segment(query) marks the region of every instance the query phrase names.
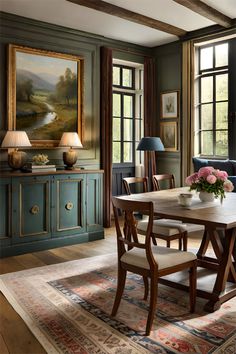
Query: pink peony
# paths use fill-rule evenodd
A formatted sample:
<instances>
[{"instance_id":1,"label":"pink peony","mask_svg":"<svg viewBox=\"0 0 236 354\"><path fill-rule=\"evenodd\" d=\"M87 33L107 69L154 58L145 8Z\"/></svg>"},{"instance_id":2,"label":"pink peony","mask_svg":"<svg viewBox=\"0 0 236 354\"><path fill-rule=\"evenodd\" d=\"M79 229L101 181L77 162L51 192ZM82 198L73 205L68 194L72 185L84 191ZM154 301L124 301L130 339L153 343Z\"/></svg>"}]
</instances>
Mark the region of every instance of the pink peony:
<instances>
[{"instance_id":1,"label":"pink peony","mask_svg":"<svg viewBox=\"0 0 236 354\"><path fill-rule=\"evenodd\" d=\"M226 180L223 185L223 187L224 191L228 192L232 192L234 188L234 187L231 181L230 180Z\"/></svg>"},{"instance_id":2,"label":"pink peony","mask_svg":"<svg viewBox=\"0 0 236 354\"><path fill-rule=\"evenodd\" d=\"M190 186L198 180L198 174L197 172L187 177L185 181L188 186Z\"/></svg>"},{"instance_id":3,"label":"pink peony","mask_svg":"<svg viewBox=\"0 0 236 354\"><path fill-rule=\"evenodd\" d=\"M214 175L208 175L206 178L206 179L209 184L213 184L217 181L217 177Z\"/></svg>"},{"instance_id":4,"label":"pink peony","mask_svg":"<svg viewBox=\"0 0 236 354\"><path fill-rule=\"evenodd\" d=\"M205 179L206 179L208 175L211 175L214 170L214 168L209 166L205 167L203 167L199 169L198 174L199 179L201 177Z\"/></svg>"},{"instance_id":5,"label":"pink peony","mask_svg":"<svg viewBox=\"0 0 236 354\"><path fill-rule=\"evenodd\" d=\"M226 181L228 176L228 173L226 171L216 170L215 169L215 174L217 178L223 180L221 181Z\"/></svg>"}]
</instances>

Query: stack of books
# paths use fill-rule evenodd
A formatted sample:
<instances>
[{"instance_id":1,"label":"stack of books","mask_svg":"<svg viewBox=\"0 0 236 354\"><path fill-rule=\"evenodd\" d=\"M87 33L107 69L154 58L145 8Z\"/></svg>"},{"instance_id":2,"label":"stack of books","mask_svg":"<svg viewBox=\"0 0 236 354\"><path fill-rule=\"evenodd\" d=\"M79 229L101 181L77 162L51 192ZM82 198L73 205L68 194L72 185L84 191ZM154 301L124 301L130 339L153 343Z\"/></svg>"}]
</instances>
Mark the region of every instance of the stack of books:
<instances>
[{"instance_id":1,"label":"stack of books","mask_svg":"<svg viewBox=\"0 0 236 354\"><path fill-rule=\"evenodd\" d=\"M56 165L38 165L28 164L25 166L25 170L28 172L36 173L41 172L51 172L56 171Z\"/></svg>"}]
</instances>

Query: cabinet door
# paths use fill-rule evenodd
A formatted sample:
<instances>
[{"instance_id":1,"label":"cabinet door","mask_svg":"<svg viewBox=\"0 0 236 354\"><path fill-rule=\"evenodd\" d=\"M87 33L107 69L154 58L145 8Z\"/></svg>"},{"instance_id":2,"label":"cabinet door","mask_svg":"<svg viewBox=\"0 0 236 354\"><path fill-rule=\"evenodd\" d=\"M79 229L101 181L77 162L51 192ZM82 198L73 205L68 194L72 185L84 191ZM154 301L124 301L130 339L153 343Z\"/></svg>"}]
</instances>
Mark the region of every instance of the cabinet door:
<instances>
[{"instance_id":1,"label":"cabinet door","mask_svg":"<svg viewBox=\"0 0 236 354\"><path fill-rule=\"evenodd\" d=\"M0 238L1 244L10 244L11 232L12 217L11 196L11 179L4 178L0 178L0 206L1 210L0 217Z\"/></svg>"},{"instance_id":2,"label":"cabinet door","mask_svg":"<svg viewBox=\"0 0 236 354\"><path fill-rule=\"evenodd\" d=\"M53 235L60 236L67 235L73 235L86 232L85 213L85 176L82 174L75 175L74 173L70 175L66 175L58 176L54 177L54 186L53 190L54 194L53 200L55 204L53 207L54 211L53 230Z\"/></svg>"},{"instance_id":3,"label":"cabinet door","mask_svg":"<svg viewBox=\"0 0 236 354\"><path fill-rule=\"evenodd\" d=\"M103 221L103 216L102 209L103 211L102 190L102 174L87 174L87 200L86 198L87 206L87 230L90 231L94 231L101 230L104 228L102 227Z\"/></svg>"},{"instance_id":4,"label":"cabinet door","mask_svg":"<svg viewBox=\"0 0 236 354\"><path fill-rule=\"evenodd\" d=\"M33 238L36 239L49 238L51 233L50 230L50 177L46 176L36 176L34 177L13 178L13 190L14 194L13 207L13 212L15 221L13 224L13 243L26 242Z\"/></svg>"}]
</instances>

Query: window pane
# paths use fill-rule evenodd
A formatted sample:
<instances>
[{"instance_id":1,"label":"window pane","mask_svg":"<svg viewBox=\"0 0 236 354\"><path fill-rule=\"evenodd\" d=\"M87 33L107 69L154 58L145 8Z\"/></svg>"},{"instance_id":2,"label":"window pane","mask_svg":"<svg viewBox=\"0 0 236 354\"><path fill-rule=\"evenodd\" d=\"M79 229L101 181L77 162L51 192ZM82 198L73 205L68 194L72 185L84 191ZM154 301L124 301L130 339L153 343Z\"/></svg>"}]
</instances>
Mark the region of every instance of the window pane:
<instances>
[{"instance_id":1,"label":"window pane","mask_svg":"<svg viewBox=\"0 0 236 354\"><path fill-rule=\"evenodd\" d=\"M222 102L220 103L216 103L216 129L228 129L228 102Z\"/></svg>"},{"instance_id":2,"label":"window pane","mask_svg":"<svg viewBox=\"0 0 236 354\"><path fill-rule=\"evenodd\" d=\"M213 155L213 133L208 131L206 131L201 133L201 154L208 155Z\"/></svg>"},{"instance_id":3,"label":"window pane","mask_svg":"<svg viewBox=\"0 0 236 354\"><path fill-rule=\"evenodd\" d=\"M213 98L213 78L211 75L210 77L206 77L201 79L201 101L202 103L207 102L212 102Z\"/></svg>"},{"instance_id":4,"label":"window pane","mask_svg":"<svg viewBox=\"0 0 236 354\"><path fill-rule=\"evenodd\" d=\"M120 150L121 152L120 146L120 142L113 142L113 163L119 163L121 162L120 155Z\"/></svg>"},{"instance_id":5,"label":"window pane","mask_svg":"<svg viewBox=\"0 0 236 354\"><path fill-rule=\"evenodd\" d=\"M124 131L123 133L125 142L126 141L132 141L133 139L133 120L129 119L124 119Z\"/></svg>"},{"instance_id":6,"label":"window pane","mask_svg":"<svg viewBox=\"0 0 236 354\"><path fill-rule=\"evenodd\" d=\"M121 96L122 95L113 93L113 116L115 116L120 117L121 115Z\"/></svg>"},{"instance_id":7,"label":"window pane","mask_svg":"<svg viewBox=\"0 0 236 354\"><path fill-rule=\"evenodd\" d=\"M121 123L120 118L113 118L113 140L117 140L115 141L119 140L120 141L121 139L120 128L121 130L120 125Z\"/></svg>"},{"instance_id":8,"label":"window pane","mask_svg":"<svg viewBox=\"0 0 236 354\"><path fill-rule=\"evenodd\" d=\"M216 155L223 156L228 156L228 131L217 131L216 134Z\"/></svg>"},{"instance_id":9,"label":"window pane","mask_svg":"<svg viewBox=\"0 0 236 354\"><path fill-rule=\"evenodd\" d=\"M213 67L213 47L209 47L211 48L207 48L201 49L200 62L200 70L203 70L208 69Z\"/></svg>"},{"instance_id":10,"label":"window pane","mask_svg":"<svg viewBox=\"0 0 236 354\"><path fill-rule=\"evenodd\" d=\"M120 67L117 67L113 66L113 85L118 85L122 84L120 82Z\"/></svg>"},{"instance_id":11,"label":"window pane","mask_svg":"<svg viewBox=\"0 0 236 354\"><path fill-rule=\"evenodd\" d=\"M228 43L224 43L224 44L217 45L215 48L215 65L216 67L223 66L227 66L228 64Z\"/></svg>"},{"instance_id":12,"label":"window pane","mask_svg":"<svg viewBox=\"0 0 236 354\"><path fill-rule=\"evenodd\" d=\"M124 145L124 162L132 162L132 143L129 143L125 142Z\"/></svg>"},{"instance_id":13,"label":"window pane","mask_svg":"<svg viewBox=\"0 0 236 354\"><path fill-rule=\"evenodd\" d=\"M131 118L133 117L133 98L132 96L124 95L124 117Z\"/></svg>"},{"instance_id":14,"label":"window pane","mask_svg":"<svg viewBox=\"0 0 236 354\"><path fill-rule=\"evenodd\" d=\"M227 100L228 98L228 74L224 74L222 75L217 75L216 78L216 99L217 101L222 100Z\"/></svg>"},{"instance_id":15,"label":"window pane","mask_svg":"<svg viewBox=\"0 0 236 354\"><path fill-rule=\"evenodd\" d=\"M211 104L205 104L201 106L201 129L205 130L209 130L213 129L213 105Z\"/></svg>"},{"instance_id":16,"label":"window pane","mask_svg":"<svg viewBox=\"0 0 236 354\"><path fill-rule=\"evenodd\" d=\"M127 87L132 87L132 70L130 69L123 69L123 79L122 86Z\"/></svg>"}]
</instances>

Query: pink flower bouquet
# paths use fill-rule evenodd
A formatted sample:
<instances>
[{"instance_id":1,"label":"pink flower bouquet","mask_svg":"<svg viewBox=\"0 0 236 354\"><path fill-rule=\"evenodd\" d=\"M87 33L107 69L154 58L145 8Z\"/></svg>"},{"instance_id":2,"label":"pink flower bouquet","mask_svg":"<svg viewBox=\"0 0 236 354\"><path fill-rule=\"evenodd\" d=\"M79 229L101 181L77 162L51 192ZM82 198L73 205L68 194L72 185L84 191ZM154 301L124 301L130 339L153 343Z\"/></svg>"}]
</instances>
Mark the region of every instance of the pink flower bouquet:
<instances>
[{"instance_id":1,"label":"pink flower bouquet","mask_svg":"<svg viewBox=\"0 0 236 354\"><path fill-rule=\"evenodd\" d=\"M228 179L228 175L226 171L222 171L211 167L201 167L199 171L187 177L185 182L190 188L190 190L203 191L214 194L216 198L220 197L222 201L225 196L225 192L231 192L234 188L232 182Z\"/></svg>"}]
</instances>

